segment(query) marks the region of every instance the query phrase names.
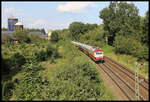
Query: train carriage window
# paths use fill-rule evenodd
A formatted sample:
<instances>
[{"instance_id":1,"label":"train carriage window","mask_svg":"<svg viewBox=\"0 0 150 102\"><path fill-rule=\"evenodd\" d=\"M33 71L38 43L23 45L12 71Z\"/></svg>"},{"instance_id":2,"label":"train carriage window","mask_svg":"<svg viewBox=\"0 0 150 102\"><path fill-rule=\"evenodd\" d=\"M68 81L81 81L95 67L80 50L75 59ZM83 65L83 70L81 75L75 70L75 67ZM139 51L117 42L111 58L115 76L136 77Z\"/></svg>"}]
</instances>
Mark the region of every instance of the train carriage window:
<instances>
[{"instance_id":1,"label":"train carriage window","mask_svg":"<svg viewBox=\"0 0 150 102\"><path fill-rule=\"evenodd\" d=\"M96 54L102 54L102 52L96 52Z\"/></svg>"}]
</instances>

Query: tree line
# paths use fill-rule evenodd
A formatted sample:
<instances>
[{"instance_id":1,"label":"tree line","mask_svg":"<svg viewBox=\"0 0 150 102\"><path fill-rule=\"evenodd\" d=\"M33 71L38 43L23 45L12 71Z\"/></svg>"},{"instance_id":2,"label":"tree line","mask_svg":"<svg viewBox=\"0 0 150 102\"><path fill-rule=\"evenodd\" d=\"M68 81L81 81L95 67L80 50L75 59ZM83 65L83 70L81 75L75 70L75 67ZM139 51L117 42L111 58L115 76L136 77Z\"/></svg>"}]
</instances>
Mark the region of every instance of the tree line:
<instances>
[{"instance_id":1,"label":"tree line","mask_svg":"<svg viewBox=\"0 0 150 102\"><path fill-rule=\"evenodd\" d=\"M46 33L44 28L40 29L36 28L24 28L24 30L27 30L31 32L34 31L38 31L44 33L42 34L46 34ZM8 28L2 27L4 28L1 28L2 31L8 31Z\"/></svg>"}]
</instances>

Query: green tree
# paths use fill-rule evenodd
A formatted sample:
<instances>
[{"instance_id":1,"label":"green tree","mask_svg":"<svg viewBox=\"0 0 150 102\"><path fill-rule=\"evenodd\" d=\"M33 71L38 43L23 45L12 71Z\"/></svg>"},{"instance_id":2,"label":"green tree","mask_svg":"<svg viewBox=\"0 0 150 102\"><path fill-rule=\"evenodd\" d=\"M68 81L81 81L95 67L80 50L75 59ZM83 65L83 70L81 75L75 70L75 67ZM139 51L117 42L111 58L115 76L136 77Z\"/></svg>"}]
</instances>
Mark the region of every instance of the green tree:
<instances>
[{"instance_id":1,"label":"green tree","mask_svg":"<svg viewBox=\"0 0 150 102\"><path fill-rule=\"evenodd\" d=\"M140 39L139 35L140 37L141 32L137 31L140 29L140 18L138 14L138 10L137 7L134 6L134 4L129 4L125 2L119 2L121 3L115 2L111 2L109 6L110 7L105 8L101 11L100 12L99 16L102 20L103 18L104 26L104 30L108 32L108 42L111 46L113 43L114 39L116 35L131 36L135 36L135 39L139 39L140 41L139 37Z\"/></svg>"},{"instance_id":2,"label":"green tree","mask_svg":"<svg viewBox=\"0 0 150 102\"><path fill-rule=\"evenodd\" d=\"M148 37L149 33L148 30L149 32L149 10L148 12L147 10L146 15L143 21L143 29L142 36L143 34L142 39L142 43L147 44L145 45L149 45L149 35Z\"/></svg>"},{"instance_id":3,"label":"green tree","mask_svg":"<svg viewBox=\"0 0 150 102\"><path fill-rule=\"evenodd\" d=\"M69 30L71 34L73 39L76 40L78 40L80 35L83 34L85 29L84 28L84 24L81 22L74 22L69 25Z\"/></svg>"},{"instance_id":4,"label":"green tree","mask_svg":"<svg viewBox=\"0 0 150 102\"><path fill-rule=\"evenodd\" d=\"M6 42L9 43L10 43L12 38L11 37L10 35L6 35L5 38Z\"/></svg>"},{"instance_id":5,"label":"green tree","mask_svg":"<svg viewBox=\"0 0 150 102\"><path fill-rule=\"evenodd\" d=\"M2 31L8 31L8 29L4 27L3 26Z\"/></svg>"},{"instance_id":6,"label":"green tree","mask_svg":"<svg viewBox=\"0 0 150 102\"><path fill-rule=\"evenodd\" d=\"M15 38L20 42L24 42L29 43L30 41L29 34L30 33L26 30L22 31L15 31L13 34L14 39Z\"/></svg>"},{"instance_id":7,"label":"green tree","mask_svg":"<svg viewBox=\"0 0 150 102\"><path fill-rule=\"evenodd\" d=\"M46 33L44 29L43 27L41 30L41 31L45 36Z\"/></svg>"},{"instance_id":8,"label":"green tree","mask_svg":"<svg viewBox=\"0 0 150 102\"><path fill-rule=\"evenodd\" d=\"M53 42L57 42L59 39L58 31L53 31L51 35L51 41Z\"/></svg>"}]
</instances>

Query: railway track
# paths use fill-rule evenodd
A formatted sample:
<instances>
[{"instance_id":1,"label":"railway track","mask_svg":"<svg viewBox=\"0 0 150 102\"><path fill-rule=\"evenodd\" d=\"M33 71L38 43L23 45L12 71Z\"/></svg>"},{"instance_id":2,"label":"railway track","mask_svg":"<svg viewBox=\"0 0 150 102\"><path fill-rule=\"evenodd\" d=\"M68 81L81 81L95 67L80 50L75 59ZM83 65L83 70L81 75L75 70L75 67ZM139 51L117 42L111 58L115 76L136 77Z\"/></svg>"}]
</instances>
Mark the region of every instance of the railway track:
<instances>
[{"instance_id":1,"label":"railway track","mask_svg":"<svg viewBox=\"0 0 150 102\"><path fill-rule=\"evenodd\" d=\"M116 62L105 56L104 58L105 62L105 63L98 64L101 68L101 69L105 71L106 74L107 72L107 75L111 77L111 78L116 84L123 92L128 98L130 100L136 100L135 93L135 87L134 72L133 72L120 64ZM143 79L143 81L139 84L140 100L148 100L149 96L148 98L149 95L148 80L146 79L142 76L140 76L139 79Z\"/></svg>"},{"instance_id":2,"label":"railway track","mask_svg":"<svg viewBox=\"0 0 150 102\"><path fill-rule=\"evenodd\" d=\"M120 89L128 99L129 100L137 100L135 96L135 79L134 72L129 69L126 67L109 58L105 56L104 57L105 62L103 63L97 63L98 67L99 65L100 67L114 82ZM149 83L148 79L146 79L141 75L139 75L139 80L143 79L141 80L144 80L139 84L139 88L140 96L139 95L140 100L149 100ZM83 53L87 55L88 54L83 52L85 51L82 51Z\"/></svg>"}]
</instances>

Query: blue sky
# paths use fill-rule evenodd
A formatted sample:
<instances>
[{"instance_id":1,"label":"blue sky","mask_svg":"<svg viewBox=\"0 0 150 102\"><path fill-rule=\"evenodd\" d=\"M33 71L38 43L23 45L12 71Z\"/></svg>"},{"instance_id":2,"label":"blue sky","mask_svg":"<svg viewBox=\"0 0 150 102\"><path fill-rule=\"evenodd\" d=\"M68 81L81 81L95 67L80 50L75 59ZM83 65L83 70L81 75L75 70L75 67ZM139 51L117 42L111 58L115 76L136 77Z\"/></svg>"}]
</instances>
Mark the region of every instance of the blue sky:
<instances>
[{"instance_id":1,"label":"blue sky","mask_svg":"<svg viewBox=\"0 0 150 102\"><path fill-rule=\"evenodd\" d=\"M80 21L84 23L89 23L93 24L94 23L98 24L102 24L103 20L99 18L99 10L100 12L103 8L108 7L110 2L104 2L99 1L93 2L86 1L88 2L67 2L69 1L63 2L56 2L52 1L54 2L2 2L2 18L1 16L2 23L2 27L7 27L7 18L11 16L13 16L19 19L19 21L25 26L23 27L34 28L44 28L47 33L48 29L52 29L52 30L68 28L69 24L75 21ZM132 2L139 10L139 15L141 16L145 16L145 12L148 11L148 2L144 1L142 2ZM131 2L132 1L128 2L131 3Z\"/></svg>"}]
</instances>

